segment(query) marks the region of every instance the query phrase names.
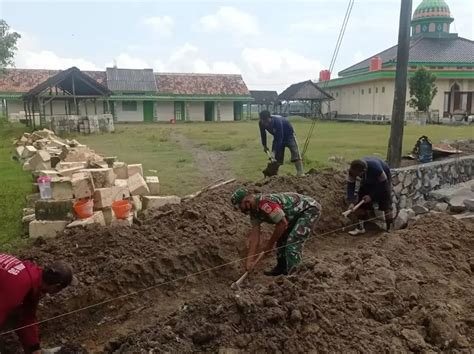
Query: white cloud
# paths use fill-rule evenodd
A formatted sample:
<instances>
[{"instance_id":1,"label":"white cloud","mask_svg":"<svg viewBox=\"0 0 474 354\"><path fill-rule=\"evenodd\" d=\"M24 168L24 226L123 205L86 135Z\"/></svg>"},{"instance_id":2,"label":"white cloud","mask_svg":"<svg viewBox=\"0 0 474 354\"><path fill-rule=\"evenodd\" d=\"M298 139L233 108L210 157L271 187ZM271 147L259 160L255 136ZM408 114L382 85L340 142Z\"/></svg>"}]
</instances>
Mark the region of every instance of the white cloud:
<instances>
[{"instance_id":1,"label":"white cloud","mask_svg":"<svg viewBox=\"0 0 474 354\"><path fill-rule=\"evenodd\" d=\"M143 24L153 30L157 34L164 37L172 35L173 31L174 21L172 17L164 15L166 16L156 16L145 18L142 22Z\"/></svg>"},{"instance_id":2,"label":"white cloud","mask_svg":"<svg viewBox=\"0 0 474 354\"><path fill-rule=\"evenodd\" d=\"M248 86L257 89L276 89L280 91L293 83L310 79L317 78L323 66L318 60L306 57L298 53L288 50L279 50L264 48L245 48L242 52L242 70L245 80L248 84Z\"/></svg>"},{"instance_id":3,"label":"white cloud","mask_svg":"<svg viewBox=\"0 0 474 354\"><path fill-rule=\"evenodd\" d=\"M120 68L140 69L147 68L151 68L151 67L148 63L148 62L140 58L129 55L131 54L125 53L121 53L116 57L114 58L114 62L112 63L107 63L106 66L109 67L113 66L115 64Z\"/></svg>"},{"instance_id":4,"label":"white cloud","mask_svg":"<svg viewBox=\"0 0 474 354\"><path fill-rule=\"evenodd\" d=\"M260 33L258 23L255 17L234 7L228 6L221 6L216 13L201 17L199 22L203 30L210 32L216 32L225 31L237 36L253 36Z\"/></svg>"},{"instance_id":5,"label":"white cloud","mask_svg":"<svg viewBox=\"0 0 474 354\"><path fill-rule=\"evenodd\" d=\"M316 33L327 33L330 31L334 31L339 29L341 24L341 19L331 18L327 18L325 19L320 19L317 21L311 20L305 21L301 21L296 23L290 24L289 29L293 32L313 34Z\"/></svg>"}]
</instances>

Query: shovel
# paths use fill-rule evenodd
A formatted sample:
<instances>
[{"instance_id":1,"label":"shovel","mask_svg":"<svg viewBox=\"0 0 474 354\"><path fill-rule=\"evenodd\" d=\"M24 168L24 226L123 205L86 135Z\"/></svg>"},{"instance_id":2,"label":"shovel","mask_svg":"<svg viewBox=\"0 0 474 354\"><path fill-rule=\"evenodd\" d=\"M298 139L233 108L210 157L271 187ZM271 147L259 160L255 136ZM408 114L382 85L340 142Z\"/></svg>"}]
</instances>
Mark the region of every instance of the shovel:
<instances>
[{"instance_id":1,"label":"shovel","mask_svg":"<svg viewBox=\"0 0 474 354\"><path fill-rule=\"evenodd\" d=\"M249 271L246 271L238 280L231 284L231 289L234 290L239 290L240 288L241 283L248 277L249 273ZM255 263L256 264L261 260L265 253L263 252L261 253L260 253Z\"/></svg>"},{"instance_id":2,"label":"shovel","mask_svg":"<svg viewBox=\"0 0 474 354\"><path fill-rule=\"evenodd\" d=\"M361 201L356 205L352 208L342 213L342 215L346 218L352 213L356 211L360 206L362 206L363 203L364 205L364 201L363 200Z\"/></svg>"},{"instance_id":3,"label":"shovel","mask_svg":"<svg viewBox=\"0 0 474 354\"><path fill-rule=\"evenodd\" d=\"M270 152L268 151L267 150L267 154L269 158L270 162L268 163L266 168L262 171L264 175L264 177L268 177L275 176L278 174L279 164L274 158Z\"/></svg>"}]
</instances>

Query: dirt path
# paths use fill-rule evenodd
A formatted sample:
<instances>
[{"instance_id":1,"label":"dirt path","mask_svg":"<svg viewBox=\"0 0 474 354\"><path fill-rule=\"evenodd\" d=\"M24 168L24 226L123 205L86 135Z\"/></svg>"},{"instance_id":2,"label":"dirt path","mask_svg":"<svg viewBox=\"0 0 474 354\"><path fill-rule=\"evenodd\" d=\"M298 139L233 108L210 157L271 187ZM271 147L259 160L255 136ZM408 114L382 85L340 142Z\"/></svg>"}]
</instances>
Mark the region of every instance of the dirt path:
<instances>
[{"instance_id":1,"label":"dirt path","mask_svg":"<svg viewBox=\"0 0 474 354\"><path fill-rule=\"evenodd\" d=\"M198 170L201 175L203 185L206 185L216 180L223 179L230 179L235 178L234 174L228 162L228 154L224 152L208 150L200 147L184 135L173 131L172 136L183 148L191 153L197 165Z\"/></svg>"}]
</instances>

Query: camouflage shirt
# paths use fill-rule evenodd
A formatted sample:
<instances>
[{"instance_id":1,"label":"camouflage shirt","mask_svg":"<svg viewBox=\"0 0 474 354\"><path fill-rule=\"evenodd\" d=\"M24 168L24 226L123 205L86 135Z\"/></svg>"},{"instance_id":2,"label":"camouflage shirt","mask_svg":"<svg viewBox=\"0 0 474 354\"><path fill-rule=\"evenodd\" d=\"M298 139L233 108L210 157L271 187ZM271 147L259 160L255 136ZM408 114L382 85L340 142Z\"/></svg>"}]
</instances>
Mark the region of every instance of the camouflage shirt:
<instances>
[{"instance_id":1,"label":"camouflage shirt","mask_svg":"<svg viewBox=\"0 0 474 354\"><path fill-rule=\"evenodd\" d=\"M320 211L320 204L310 197L295 193L277 193L273 194L256 194L257 210L251 212L250 215L252 225L258 225L264 222L272 224L276 224L283 220L285 216L290 223L295 217L298 217L310 208L315 208Z\"/></svg>"}]
</instances>

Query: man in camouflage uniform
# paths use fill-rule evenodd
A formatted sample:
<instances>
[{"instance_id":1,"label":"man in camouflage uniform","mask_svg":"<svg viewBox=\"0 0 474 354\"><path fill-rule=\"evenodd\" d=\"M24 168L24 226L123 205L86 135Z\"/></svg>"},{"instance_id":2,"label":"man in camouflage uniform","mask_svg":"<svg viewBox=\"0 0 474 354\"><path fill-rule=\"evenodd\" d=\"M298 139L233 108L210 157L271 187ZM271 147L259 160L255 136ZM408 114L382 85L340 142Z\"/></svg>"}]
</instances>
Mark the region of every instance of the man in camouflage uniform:
<instances>
[{"instance_id":1,"label":"man in camouflage uniform","mask_svg":"<svg viewBox=\"0 0 474 354\"><path fill-rule=\"evenodd\" d=\"M252 227L248 235L249 239L249 251L245 269L249 271L253 269L256 263L257 255L262 252L267 252L273 249L276 242L277 250L277 266L270 271L264 273L269 276L286 275L302 262L302 248L305 241L310 235L314 225L320 216L321 208L320 204L310 197L295 193L256 194L252 194L243 188L238 188L231 197L231 201L234 206L250 216ZM270 239L262 249L258 249L260 244L261 222L274 224L275 228Z\"/></svg>"}]
</instances>

